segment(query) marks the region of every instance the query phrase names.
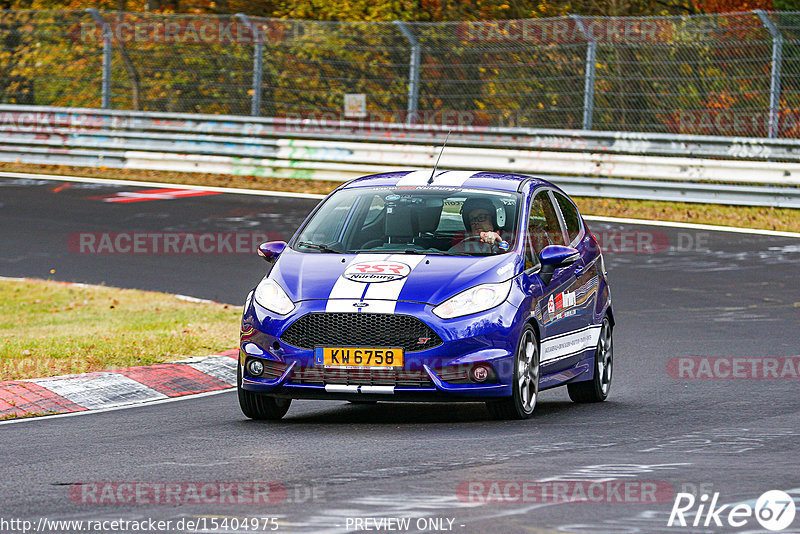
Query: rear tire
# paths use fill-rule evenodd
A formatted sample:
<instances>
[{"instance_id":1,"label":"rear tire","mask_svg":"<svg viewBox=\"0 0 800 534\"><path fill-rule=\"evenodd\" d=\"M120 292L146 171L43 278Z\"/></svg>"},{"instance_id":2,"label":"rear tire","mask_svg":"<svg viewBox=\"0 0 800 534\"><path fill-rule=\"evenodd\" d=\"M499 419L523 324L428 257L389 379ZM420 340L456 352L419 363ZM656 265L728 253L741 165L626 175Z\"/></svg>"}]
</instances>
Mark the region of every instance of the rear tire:
<instances>
[{"instance_id":1,"label":"rear tire","mask_svg":"<svg viewBox=\"0 0 800 534\"><path fill-rule=\"evenodd\" d=\"M539 389L540 365L539 349L534 328L528 323L523 329L518 346L514 361L514 366L512 394L510 398L499 401L488 402L487 407L491 416L495 419L514 420L527 419L532 416L537 401Z\"/></svg>"},{"instance_id":2,"label":"rear tire","mask_svg":"<svg viewBox=\"0 0 800 534\"><path fill-rule=\"evenodd\" d=\"M568 392L572 401L579 403L603 402L607 397L610 390L613 368L613 346L612 329L609 319L605 317L602 323L600 336L595 353L594 364L594 378L590 381L586 381L568 384Z\"/></svg>"},{"instance_id":3,"label":"rear tire","mask_svg":"<svg viewBox=\"0 0 800 534\"><path fill-rule=\"evenodd\" d=\"M280 399L268 396L258 394L242 389L242 366L237 363L237 386L238 398L241 410L245 416L251 419L258 420L280 420L287 412L291 403L291 399Z\"/></svg>"}]
</instances>

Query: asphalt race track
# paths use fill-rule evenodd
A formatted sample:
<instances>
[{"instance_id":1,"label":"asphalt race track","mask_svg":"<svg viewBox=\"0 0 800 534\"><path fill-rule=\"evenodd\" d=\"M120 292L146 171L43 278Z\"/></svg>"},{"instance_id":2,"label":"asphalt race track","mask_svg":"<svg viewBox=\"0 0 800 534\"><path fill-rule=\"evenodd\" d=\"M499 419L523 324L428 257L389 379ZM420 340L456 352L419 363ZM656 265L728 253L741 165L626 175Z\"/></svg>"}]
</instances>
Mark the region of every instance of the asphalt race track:
<instances>
[{"instance_id":1,"label":"asphalt race track","mask_svg":"<svg viewBox=\"0 0 800 534\"><path fill-rule=\"evenodd\" d=\"M260 424L243 418L233 392L108 412L0 425L0 516L7 520L173 520L169 531L199 531L175 526L180 519L202 519L208 531L245 532L233 519L264 518L255 531L302 532L589 532L593 533L767 531L751 516L738 531L728 524L728 509L719 515L721 528L703 513L692 527L700 503L718 493L717 504L754 503L766 490L784 490L800 503L800 401L797 363L800 316L800 240L787 237L591 222L590 227L603 243L616 315L614 381L609 401L592 406L571 403L564 388L543 393L531 421L493 422L482 405L352 404L296 400L284 421ZM313 200L227 194L121 202L103 201L146 188L0 178L0 276L47 278L164 291L239 304L263 275L263 262L251 253L92 253L75 247L82 233L268 232L288 238L317 201ZM254 483L272 484L268 503L207 502L189 499L185 489L208 483L232 483L245 496ZM117 489L126 484L179 484L182 502L119 502ZM678 491L696 495L697 503L685 512L688 527L666 526ZM755 368L778 359L778 375L765 377ZM410 518L409 527L387 521L391 518ZM786 532L800 532L799 515Z\"/></svg>"}]
</instances>

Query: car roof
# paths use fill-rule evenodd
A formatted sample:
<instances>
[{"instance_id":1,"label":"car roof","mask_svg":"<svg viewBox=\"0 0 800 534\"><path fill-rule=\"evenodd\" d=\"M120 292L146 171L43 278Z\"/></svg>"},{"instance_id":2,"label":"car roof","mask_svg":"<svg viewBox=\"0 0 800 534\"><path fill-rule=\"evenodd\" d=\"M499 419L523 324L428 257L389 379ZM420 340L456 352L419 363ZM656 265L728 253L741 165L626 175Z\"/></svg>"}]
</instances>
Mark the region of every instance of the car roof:
<instances>
[{"instance_id":1,"label":"car roof","mask_svg":"<svg viewBox=\"0 0 800 534\"><path fill-rule=\"evenodd\" d=\"M370 175L355 179L345 184L343 188L371 187L416 186L429 186L487 189L517 192L524 181L530 180L535 187L542 185L554 186L549 182L540 178L525 175L509 173L478 171L459 171L437 170L432 183L428 185L432 170L419 170L417 171L406 171L392 172Z\"/></svg>"}]
</instances>

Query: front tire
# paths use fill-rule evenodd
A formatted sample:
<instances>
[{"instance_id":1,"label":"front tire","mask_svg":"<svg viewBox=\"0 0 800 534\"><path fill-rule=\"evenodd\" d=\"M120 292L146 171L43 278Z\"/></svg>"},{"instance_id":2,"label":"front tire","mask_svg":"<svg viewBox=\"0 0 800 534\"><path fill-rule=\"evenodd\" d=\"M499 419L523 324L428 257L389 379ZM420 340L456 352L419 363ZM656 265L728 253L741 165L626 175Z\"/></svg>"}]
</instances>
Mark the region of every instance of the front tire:
<instances>
[{"instance_id":1,"label":"front tire","mask_svg":"<svg viewBox=\"0 0 800 534\"><path fill-rule=\"evenodd\" d=\"M530 324L526 324L521 334L514 362L512 393L510 398L487 403L487 408L494 419L529 419L532 415L537 401L539 389L540 365L539 348L534 329Z\"/></svg>"},{"instance_id":2,"label":"front tire","mask_svg":"<svg viewBox=\"0 0 800 534\"><path fill-rule=\"evenodd\" d=\"M607 316L603 318L600 336L595 354L595 367L594 378L590 381L586 381L568 384L568 392L572 401L579 403L603 402L607 397L610 390L613 368L613 348L612 327Z\"/></svg>"},{"instance_id":3,"label":"front tire","mask_svg":"<svg viewBox=\"0 0 800 534\"><path fill-rule=\"evenodd\" d=\"M241 410L245 416L251 419L258 420L280 420L287 412L291 403L291 399L281 399L257 394L243 389L241 385L242 379L242 366L237 363L237 386L238 398Z\"/></svg>"}]
</instances>

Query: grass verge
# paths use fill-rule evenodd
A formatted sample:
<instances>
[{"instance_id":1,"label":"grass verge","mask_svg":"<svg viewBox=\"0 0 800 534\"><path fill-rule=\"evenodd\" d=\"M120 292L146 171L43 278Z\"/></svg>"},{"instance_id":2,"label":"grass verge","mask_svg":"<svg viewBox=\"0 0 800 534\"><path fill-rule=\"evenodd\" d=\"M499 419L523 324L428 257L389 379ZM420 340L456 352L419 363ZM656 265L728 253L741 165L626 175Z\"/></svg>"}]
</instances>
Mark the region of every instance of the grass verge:
<instances>
[{"instance_id":1,"label":"grass verge","mask_svg":"<svg viewBox=\"0 0 800 534\"><path fill-rule=\"evenodd\" d=\"M583 214L706 224L795 232L800 232L800 210L784 208L729 206L714 204L704 204L669 202L654 200L631 200L602 198L574 197ZM180 172L39 165L8 163L0 163L0 171L69 175L101 178L139 180L178 184L186 184L309 193L327 194L342 182L272 178L252 176L241 176L206 173L184 173Z\"/></svg>"},{"instance_id":2,"label":"grass verge","mask_svg":"<svg viewBox=\"0 0 800 534\"><path fill-rule=\"evenodd\" d=\"M96 371L111 368L153 364L194 356L202 356L236 347L240 314L239 307L221 304L187 302L167 294L96 286L82 287L41 280L12 281L0 280L0 381Z\"/></svg>"}]
</instances>

